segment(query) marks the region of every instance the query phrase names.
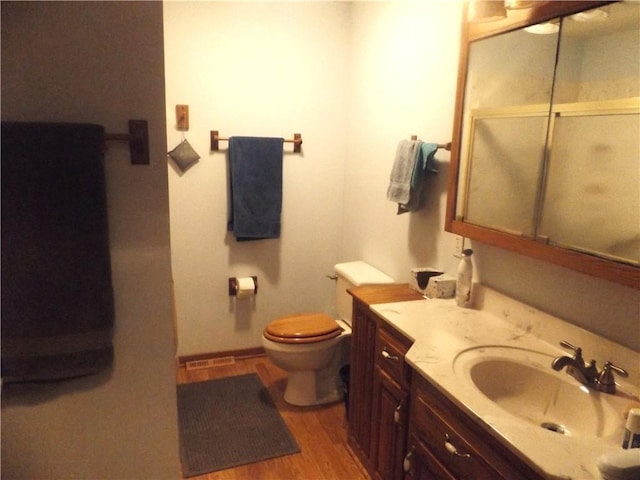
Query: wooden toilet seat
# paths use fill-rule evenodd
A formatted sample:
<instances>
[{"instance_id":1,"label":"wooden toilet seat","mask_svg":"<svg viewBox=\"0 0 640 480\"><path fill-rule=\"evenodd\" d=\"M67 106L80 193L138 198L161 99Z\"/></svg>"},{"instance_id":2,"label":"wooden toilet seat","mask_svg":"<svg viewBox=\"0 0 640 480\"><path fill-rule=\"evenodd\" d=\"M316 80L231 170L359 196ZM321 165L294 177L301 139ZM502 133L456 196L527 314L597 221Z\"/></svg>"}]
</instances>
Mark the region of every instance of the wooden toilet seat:
<instances>
[{"instance_id":1,"label":"wooden toilet seat","mask_svg":"<svg viewBox=\"0 0 640 480\"><path fill-rule=\"evenodd\" d=\"M336 321L331 317L322 313L307 313L303 314L295 314L279 318L269 323L263 333L266 339L279 343L286 343L295 344L320 342L334 338L341 334L342 329Z\"/></svg>"}]
</instances>

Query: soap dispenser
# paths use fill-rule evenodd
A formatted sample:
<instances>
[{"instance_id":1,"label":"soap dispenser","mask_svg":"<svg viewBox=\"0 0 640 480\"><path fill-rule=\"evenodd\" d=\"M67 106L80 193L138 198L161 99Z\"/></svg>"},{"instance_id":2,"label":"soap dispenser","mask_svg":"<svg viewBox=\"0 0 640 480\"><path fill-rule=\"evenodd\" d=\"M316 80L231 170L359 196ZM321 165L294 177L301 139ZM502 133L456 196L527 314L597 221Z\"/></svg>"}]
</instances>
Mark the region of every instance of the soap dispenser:
<instances>
[{"instance_id":1,"label":"soap dispenser","mask_svg":"<svg viewBox=\"0 0 640 480\"><path fill-rule=\"evenodd\" d=\"M473 249L466 249L462 251L462 257L458 266L456 282L456 302L459 307L471 307L471 292L472 288L473 266L471 259L473 253Z\"/></svg>"}]
</instances>

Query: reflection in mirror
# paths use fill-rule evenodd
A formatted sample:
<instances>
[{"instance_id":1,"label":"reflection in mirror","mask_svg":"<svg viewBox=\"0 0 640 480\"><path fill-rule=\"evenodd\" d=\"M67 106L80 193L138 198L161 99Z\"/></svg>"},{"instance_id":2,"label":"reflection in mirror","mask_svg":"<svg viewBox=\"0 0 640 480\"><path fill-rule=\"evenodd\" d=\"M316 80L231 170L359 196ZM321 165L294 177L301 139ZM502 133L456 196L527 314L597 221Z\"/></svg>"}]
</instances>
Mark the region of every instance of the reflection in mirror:
<instances>
[{"instance_id":1,"label":"reflection in mirror","mask_svg":"<svg viewBox=\"0 0 640 480\"><path fill-rule=\"evenodd\" d=\"M480 118L474 117L471 150L471 161L465 221L506 231L519 235L523 234L532 237L535 232L535 212L538 188L544 157L544 144L547 131L547 110L540 116L497 118Z\"/></svg>"},{"instance_id":2,"label":"reflection in mirror","mask_svg":"<svg viewBox=\"0 0 640 480\"><path fill-rule=\"evenodd\" d=\"M469 60L465 99L465 112L478 108L517 106L550 103L558 35L533 35L521 29L492 37L473 42L469 49Z\"/></svg>"},{"instance_id":3,"label":"reflection in mirror","mask_svg":"<svg viewBox=\"0 0 640 480\"><path fill-rule=\"evenodd\" d=\"M539 236L547 238L550 243L637 265L640 261L640 103L638 98L640 94L640 3L625 2L611 5L563 19L552 111L552 127L549 143L548 169Z\"/></svg>"},{"instance_id":4,"label":"reflection in mirror","mask_svg":"<svg viewBox=\"0 0 640 480\"><path fill-rule=\"evenodd\" d=\"M638 264L640 248L640 175L640 146L638 138L640 130L639 115L631 115L615 115L562 117L556 120L549 164L549 168L540 234L548 238L551 243Z\"/></svg>"},{"instance_id":5,"label":"reflection in mirror","mask_svg":"<svg viewBox=\"0 0 640 480\"><path fill-rule=\"evenodd\" d=\"M640 2L620 2L584 12L563 19L561 40L554 91L554 103L585 102L618 99L626 99L640 96L640 44L638 36L640 32Z\"/></svg>"},{"instance_id":6,"label":"reflection in mirror","mask_svg":"<svg viewBox=\"0 0 640 480\"><path fill-rule=\"evenodd\" d=\"M553 81L558 35L534 35L522 29L473 42L470 46L468 75L466 84L460 179L465 188L458 189L457 216L468 222L518 234L533 236L535 232L535 211L542 167Z\"/></svg>"}]
</instances>

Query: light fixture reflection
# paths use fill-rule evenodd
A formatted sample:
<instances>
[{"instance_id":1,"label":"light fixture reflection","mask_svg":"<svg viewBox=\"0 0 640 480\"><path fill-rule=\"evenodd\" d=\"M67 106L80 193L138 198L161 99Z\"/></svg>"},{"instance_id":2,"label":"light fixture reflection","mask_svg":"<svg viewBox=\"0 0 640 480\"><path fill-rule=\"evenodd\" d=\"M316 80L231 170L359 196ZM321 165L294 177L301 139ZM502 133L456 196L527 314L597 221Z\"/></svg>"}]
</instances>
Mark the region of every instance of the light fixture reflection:
<instances>
[{"instance_id":1,"label":"light fixture reflection","mask_svg":"<svg viewBox=\"0 0 640 480\"><path fill-rule=\"evenodd\" d=\"M550 21L552 22L548 22L532 25L523 29L529 33L546 35L544 34L554 34L559 32L560 27L559 22L555 21Z\"/></svg>"},{"instance_id":2,"label":"light fixture reflection","mask_svg":"<svg viewBox=\"0 0 640 480\"><path fill-rule=\"evenodd\" d=\"M573 15L572 14L570 18L576 21L580 22L584 22L599 21L607 19L608 15L607 11L603 9L593 9L587 11L581 12Z\"/></svg>"},{"instance_id":3,"label":"light fixture reflection","mask_svg":"<svg viewBox=\"0 0 640 480\"><path fill-rule=\"evenodd\" d=\"M505 7L504 0L471 0L469 8L469 21L474 22L486 22L498 20L506 17L507 13Z\"/></svg>"},{"instance_id":4,"label":"light fixture reflection","mask_svg":"<svg viewBox=\"0 0 640 480\"><path fill-rule=\"evenodd\" d=\"M535 1L531 0L505 0L505 7L508 9L521 9L528 8L532 7L535 3Z\"/></svg>"}]
</instances>

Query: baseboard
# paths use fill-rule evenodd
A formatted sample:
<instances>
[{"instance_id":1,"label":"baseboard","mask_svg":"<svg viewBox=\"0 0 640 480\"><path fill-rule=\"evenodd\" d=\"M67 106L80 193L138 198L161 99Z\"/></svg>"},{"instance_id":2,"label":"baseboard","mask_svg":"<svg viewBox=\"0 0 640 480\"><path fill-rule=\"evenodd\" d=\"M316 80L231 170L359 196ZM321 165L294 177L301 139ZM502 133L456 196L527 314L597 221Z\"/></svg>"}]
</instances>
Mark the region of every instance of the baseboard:
<instances>
[{"instance_id":1,"label":"baseboard","mask_svg":"<svg viewBox=\"0 0 640 480\"><path fill-rule=\"evenodd\" d=\"M185 366L189 363L207 362L207 361L211 360L211 366L233 363L231 359L236 360L261 356L265 356L266 354L263 347L256 347L256 348L219 352L214 352L191 355L179 356L178 359L178 365L181 367Z\"/></svg>"}]
</instances>

